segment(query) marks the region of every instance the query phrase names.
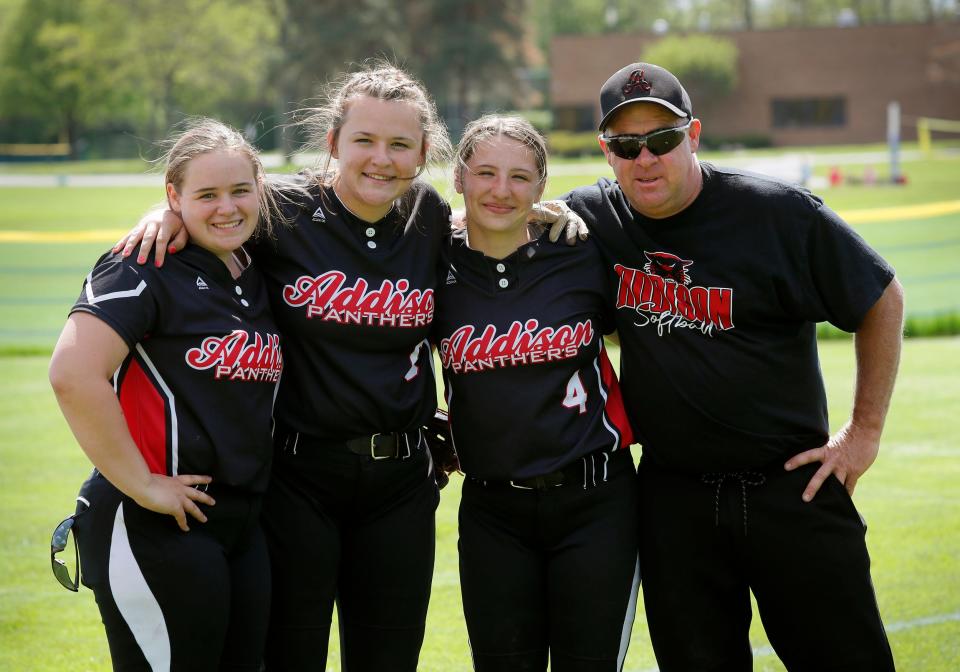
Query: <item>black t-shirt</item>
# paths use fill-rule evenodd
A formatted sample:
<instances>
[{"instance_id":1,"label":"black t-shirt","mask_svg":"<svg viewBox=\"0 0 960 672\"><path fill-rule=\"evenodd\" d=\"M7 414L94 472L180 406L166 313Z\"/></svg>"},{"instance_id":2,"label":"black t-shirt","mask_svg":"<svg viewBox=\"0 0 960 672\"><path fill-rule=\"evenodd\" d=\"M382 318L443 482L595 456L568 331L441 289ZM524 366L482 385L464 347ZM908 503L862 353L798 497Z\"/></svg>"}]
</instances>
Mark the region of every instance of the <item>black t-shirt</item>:
<instances>
[{"instance_id":1,"label":"black t-shirt","mask_svg":"<svg viewBox=\"0 0 960 672\"><path fill-rule=\"evenodd\" d=\"M500 261L468 248L462 238L452 238L446 248L446 270L437 292L437 312L434 336L442 363L453 441L466 474L485 480L506 480L539 476L558 469L593 451L614 451L628 446L633 441L616 378L603 346L603 334L612 330L612 315L607 306L608 284L600 254L592 240L574 247L549 243L545 234Z\"/></svg>"},{"instance_id":2,"label":"black t-shirt","mask_svg":"<svg viewBox=\"0 0 960 672\"><path fill-rule=\"evenodd\" d=\"M234 280L221 260L203 248L190 244L158 271L151 262L143 266L110 252L102 256L86 279L81 293L71 312L87 312L101 319L123 338L131 352L115 374L114 383L129 430L152 473L212 475L213 481L256 493L265 491L272 451L271 412L274 394L283 366L279 337L269 307L263 280L253 264Z\"/></svg>"},{"instance_id":3,"label":"black t-shirt","mask_svg":"<svg viewBox=\"0 0 960 672\"><path fill-rule=\"evenodd\" d=\"M621 342L621 378L627 410L646 457L666 467L703 471L756 468L823 443L828 439L827 404L817 353L815 324L824 321L853 332L893 278L893 269L819 199L800 187L757 175L702 164L703 190L689 207L669 219L648 219L631 208L618 184L605 179L567 194L567 203L585 218L603 252L614 287L616 320Z\"/></svg>"},{"instance_id":4,"label":"black t-shirt","mask_svg":"<svg viewBox=\"0 0 960 672\"><path fill-rule=\"evenodd\" d=\"M434 313L434 294L441 240L449 228L450 209L431 186L417 182L382 220L369 224L354 216L342 205L332 188L310 187L310 197L294 195L295 202L282 207L297 219L291 226L276 226L274 240L261 240L251 251L265 277L272 309L284 338L285 367L275 408L276 420L292 430L328 440L343 440L380 432L408 430L426 423L436 409L436 388L428 336Z\"/></svg>"}]
</instances>

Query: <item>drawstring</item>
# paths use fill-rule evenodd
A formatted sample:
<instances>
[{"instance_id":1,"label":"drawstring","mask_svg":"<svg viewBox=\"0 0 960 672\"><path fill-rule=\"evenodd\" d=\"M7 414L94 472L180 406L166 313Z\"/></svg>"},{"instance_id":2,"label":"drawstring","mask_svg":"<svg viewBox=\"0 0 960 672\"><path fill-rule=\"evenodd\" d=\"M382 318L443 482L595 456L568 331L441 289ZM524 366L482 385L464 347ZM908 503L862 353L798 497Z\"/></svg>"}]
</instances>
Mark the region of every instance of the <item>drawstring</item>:
<instances>
[{"instance_id":1,"label":"drawstring","mask_svg":"<svg viewBox=\"0 0 960 672\"><path fill-rule=\"evenodd\" d=\"M701 481L708 485L715 485L715 526L719 526L719 503L720 493L723 483L728 479L733 479L739 481L741 489L744 534L747 535L747 486L761 486L765 481L765 476L759 472L745 471L741 472L712 472L701 475Z\"/></svg>"}]
</instances>

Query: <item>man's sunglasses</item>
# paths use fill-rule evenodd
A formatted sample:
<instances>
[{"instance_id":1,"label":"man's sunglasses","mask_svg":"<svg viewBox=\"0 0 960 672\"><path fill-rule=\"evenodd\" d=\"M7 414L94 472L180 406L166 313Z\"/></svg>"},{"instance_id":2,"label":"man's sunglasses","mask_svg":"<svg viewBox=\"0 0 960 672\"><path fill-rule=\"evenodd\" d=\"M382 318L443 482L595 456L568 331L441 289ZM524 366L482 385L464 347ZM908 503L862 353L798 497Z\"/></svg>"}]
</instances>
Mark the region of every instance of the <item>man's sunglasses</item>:
<instances>
[{"instance_id":1,"label":"man's sunglasses","mask_svg":"<svg viewBox=\"0 0 960 672\"><path fill-rule=\"evenodd\" d=\"M68 565L62 560L55 556L66 549L70 536L71 531L78 514L74 514L62 521L54 530L51 541L51 563L54 576L62 586L74 592L78 592L80 578L79 557L79 551L75 539L73 545L75 558L72 566L76 569L72 578Z\"/></svg>"},{"instance_id":2,"label":"man's sunglasses","mask_svg":"<svg viewBox=\"0 0 960 672\"><path fill-rule=\"evenodd\" d=\"M682 126L660 129L644 135L627 134L609 137L599 136L614 155L620 158L628 160L636 159L645 145L654 156L661 156L671 151L681 144L693 120Z\"/></svg>"}]
</instances>

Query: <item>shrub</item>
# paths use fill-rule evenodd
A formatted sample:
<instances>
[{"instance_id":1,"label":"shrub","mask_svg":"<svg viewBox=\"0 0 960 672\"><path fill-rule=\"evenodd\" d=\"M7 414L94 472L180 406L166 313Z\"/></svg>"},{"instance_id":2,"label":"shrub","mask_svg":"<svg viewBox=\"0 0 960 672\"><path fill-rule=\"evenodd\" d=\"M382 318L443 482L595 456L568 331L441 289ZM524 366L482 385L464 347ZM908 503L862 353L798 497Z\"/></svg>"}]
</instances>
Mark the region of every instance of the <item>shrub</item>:
<instances>
[{"instance_id":1,"label":"shrub","mask_svg":"<svg viewBox=\"0 0 960 672\"><path fill-rule=\"evenodd\" d=\"M577 157L590 156L601 157L600 150L597 139L597 132L585 132L553 131L547 135L548 147L552 157Z\"/></svg>"},{"instance_id":2,"label":"shrub","mask_svg":"<svg viewBox=\"0 0 960 672\"><path fill-rule=\"evenodd\" d=\"M706 133L701 134L700 144L702 149L727 151L733 149L749 149L766 148L774 146L769 135L761 133L752 133L730 136L709 135Z\"/></svg>"},{"instance_id":3,"label":"shrub","mask_svg":"<svg viewBox=\"0 0 960 672\"><path fill-rule=\"evenodd\" d=\"M904 336L910 338L916 338L960 335L960 311L947 311L927 315L907 316L905 320L904 331ZM843 339L850 338L851 334L838 329L827 323L822 323L817 326L817 335L819 339Z\"/></svg>"},{"instance_id":4,"label":"shrub","mask_svg":"<svg viewBox=\"0 0 960 672\"><path fill-rule=\"evenodd\" d=\"M669 70L680 80L691 96L696 114L697 102L727 95L735 89L737 84L737 67L738 51L734 43L727 39L705 35L691 35L687 36L670 36L657 41L645 49L642 55L643 61L659 65Z\"/></svg>"}]
</instances>

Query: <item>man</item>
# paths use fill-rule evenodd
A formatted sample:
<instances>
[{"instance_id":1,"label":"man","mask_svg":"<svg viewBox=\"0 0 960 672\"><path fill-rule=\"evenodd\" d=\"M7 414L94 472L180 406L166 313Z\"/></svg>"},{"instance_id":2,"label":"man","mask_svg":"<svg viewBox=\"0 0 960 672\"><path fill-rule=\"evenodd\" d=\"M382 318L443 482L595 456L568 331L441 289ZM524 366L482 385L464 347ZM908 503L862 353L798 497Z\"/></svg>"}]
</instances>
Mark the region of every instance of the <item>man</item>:
<instances>
[{"instance_id":1,"label":"man","mask_svg":"<svg viewBox=\"0 0 960 672\"><path fill-rule=\"evenodd\" d=\"M566 200L585 220L606 253L613 284L621 352L621 383L627 410L644 451L639 470L642 494L641 571L651 638L661 671L751 670L749 590L753 590L769 641L789 670L892 670L894 665L871 584L864 525L850 498L858 479L874 461L896 373L902 332L902 291L892 269L822 201L801 188L760 176L700 163L696 156L702 130L685 89L671 73L652 64L634 63L615 73L601 88L600 144L617 179L573 191ZM829 437L826 399L817 356L815 324L824 320L855 334L857 381L852 416L836 435Z\"/></svg>"}]
</instances>

